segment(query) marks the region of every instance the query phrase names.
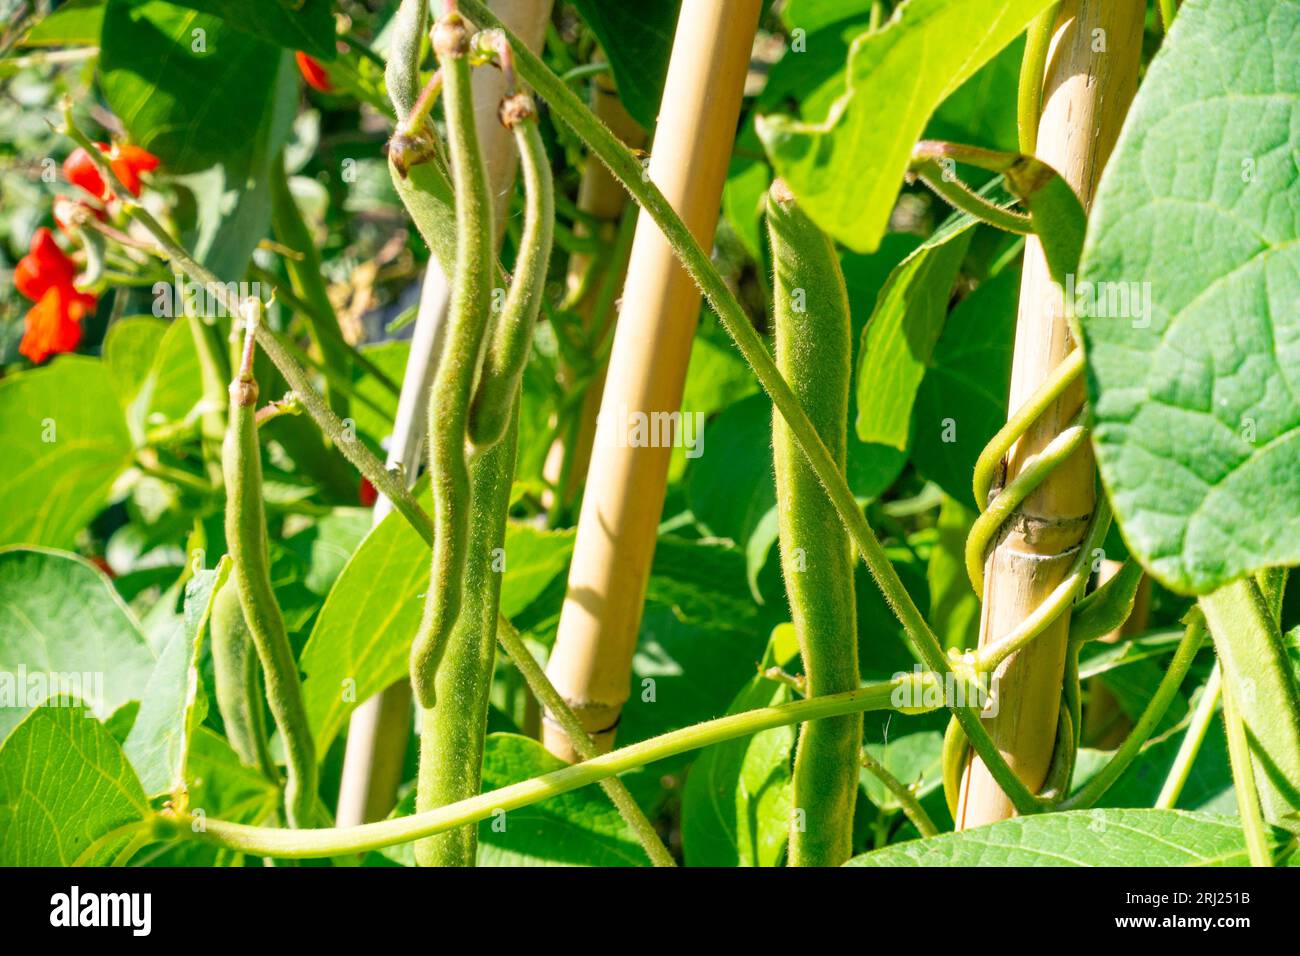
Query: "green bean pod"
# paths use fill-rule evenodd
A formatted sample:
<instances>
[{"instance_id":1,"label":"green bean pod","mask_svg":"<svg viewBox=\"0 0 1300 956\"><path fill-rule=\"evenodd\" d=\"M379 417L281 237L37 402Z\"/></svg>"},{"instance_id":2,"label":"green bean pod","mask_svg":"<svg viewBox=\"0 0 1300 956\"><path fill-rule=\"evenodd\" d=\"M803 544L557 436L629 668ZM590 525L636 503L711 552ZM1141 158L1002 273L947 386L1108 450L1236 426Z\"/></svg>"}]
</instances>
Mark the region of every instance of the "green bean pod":
<instances>
[{"instance_id":1,"label":"green bean pod","mask_svg":"<svg viewBox=\"0 0 1300 956\"><path fill-rule=\"evenodd\" d=\"M385 69L385 86L397 116L401 120L413 109L419 94L419 68L428 14L428 0L401 0L389 33L391 39Z\"/></svg>"},{"instance_id":2,"label":"green bean pod","mask_svg":"<svg viewBox=\"0 0 1300 956\"><path fill-rule=\"evenodd\" d=\"M502 571L495 561L504 546L507 513L516 460L518 402L514 403L503 439L473 461L470 467L472 490L472 531L466 572L463 606L437 677L439 704L420 713L420 751L416 806L418 812L458 802L478 794L481 787L483 752L495 651ZM422 866L473 866L476 858L478 828L472 824L417 841L414 846L416 862Z\"/></svg>"},{"instance_id":3,"label":"green bean pod","mask_svg":"<svg viewBox=\"0 0 1300 956\"><path fill-rule=\"evenodd\" d=\"M251 635L245 621L239 599L238 588L232 577L223 582L214 599L209 624L215 683L215 696L228 741L243 765L261 769L274 780L276 775L274 762L270 755L263 712L259 666Z\"/></svg>"},{"instance_id":4,"label":"green bean pod","mask_svg":"<svg viewBox=\"0 0 1300 956\"><path fill-rule=\"evenodd\" d=\"M851 352L850 316L845 284L831 240L798 209L783 182L777 180L767 198L767 220L775 270L775 361L842 472L846 465ZM855 689L859 681L852 546L842 523L781 415L773 418L773 440L782 569L811 697ZM790 834L790 862L797 866L837 866L850 858L862 731L860 715L810 721L801 728L794 765L793 800L796 811Z\"/></svg>"},{"instance_id":5,"label":"green bean pod","mask_svg":"<svg viewBox=\"0 0 1300 956\"><path fill-rule=\"evenodd\" d=\"M492 207L475 127L468 59L469 36L465 21L455 12L440 18L434 30L434 46L443 75L443 97L456 197L457 246L445 340L432 387L428 425L428 447L434 506L435 535L431 576L422 621L412 644L411 675L416 698L422 707L431 708L436 700L435 679L438 666L460 610L468 546L471 493L466 450L469 407L483 352L489 315L493 265Z\"/></svg>"},{"instance_id":6,"label":"green bean pod","mask_svg":"<svg viewBox=\"0 0 1300 956\"><path fill-rule=\"evenodd\" d=\"M489 338L481 375L470 413L468 437L479 453L499 441L506 430L527 360L544 291L553 238L554 198L551 170L531 98L521 92L503 100L500 113L502 123L513 132L519 152L526 200L524 223L512 281Z\"/></svg>"},{"instance_id":7,"label":"green bean pod","mask_svg":"<svg viewBox=\"0 0 1300 956\"><path fill-rule=\"evenodd\" d=\"M225 534L233 563L232 578L237 588L240 607L263 670L268 703L285 746L288 776L285 788L285 814L290 827L311 826L317 801L317 766L297 666L281 613L271 587L260 453L254 416L258 390L251 368L253 333L250 325L241 370L230 386L229 423L223 449L223 467L226 490Z\"/></svg>"}]
</instances>

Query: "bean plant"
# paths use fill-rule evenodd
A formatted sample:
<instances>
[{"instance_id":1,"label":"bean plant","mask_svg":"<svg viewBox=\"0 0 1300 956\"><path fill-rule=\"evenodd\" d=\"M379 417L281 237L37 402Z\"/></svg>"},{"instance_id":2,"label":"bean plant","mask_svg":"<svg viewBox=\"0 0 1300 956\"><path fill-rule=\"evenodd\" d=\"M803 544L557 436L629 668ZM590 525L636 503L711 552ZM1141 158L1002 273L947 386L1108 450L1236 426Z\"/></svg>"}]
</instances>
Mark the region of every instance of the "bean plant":
<instances>
[{"instance_id":1,"label":"bean plant","mask_svg":"<svg viewBox=\"0 0 1300 956\"><path fill-rule=\"evenodd\" d=\"M7 506L0 518L0 862L9 865L521 865L790 866L1287 864L1300 838L1300 595L1287 573L1300 559L1300 244L1300 1L1281 0L788 0L534 1L533 23L503 23L485 0L304 0L288 3L93 0L23 6L0 31L5 140L0 415ZM663 328L694 330L688 351L618 322L625 275L682 282L664 306ZM629 549L608 592L569 575L604 536ZM727 174L668 184L653 156L695 155ZM611 651L613 603L635 611L630 669ZM655 136L693 108L713 118L694 143ZM623 408L620 397L644 385L671 407ZM655 476L661 499L631 494L631 473Z\"/></svg>"}]
</instances>

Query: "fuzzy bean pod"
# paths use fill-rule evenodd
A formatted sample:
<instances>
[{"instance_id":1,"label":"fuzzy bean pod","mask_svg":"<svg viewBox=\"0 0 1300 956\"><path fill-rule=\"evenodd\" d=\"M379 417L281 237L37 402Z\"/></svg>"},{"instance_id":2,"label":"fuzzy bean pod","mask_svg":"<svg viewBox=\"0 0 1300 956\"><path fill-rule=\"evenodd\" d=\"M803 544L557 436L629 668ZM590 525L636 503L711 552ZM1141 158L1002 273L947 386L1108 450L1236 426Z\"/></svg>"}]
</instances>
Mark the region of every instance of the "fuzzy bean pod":
<instances>
[{"instance_id":1,"label":"fuzzy bean pod","mask_svg":"<svg viewBox=\"0 0 1300 956\"><path fill-rule=\"evenodd\" d=\"M775 360L842 473L846 465L851 352L850 316L845 284L832 243L795 204L783 182L777 180L767 198L767 220L775 270ZM845 528L781 415L773 415L773 441L782 568L806 674L809 698L854 689L859 683L853 551ZM858 715L807 722L802 727L795 756L793 790L794 817L790 836L790 862L798 866L837 866L850 857L863 723Z\"/></svg>"},{"instance_id":2,"label":"fuzzy bean pod","mask_svg":"<svg viewBox=\"0 0 1300 956\"><path fill-rule=\"evenodd\" d=\"M221 586L214 599L209 624L217 706L222 718L228 742L244 765L261 769L272 779L276 778L275 764L270 755L263 712L258 658L240 604L237 584L231 576Z\"/></svg>"},{"instance_id":3,"label":"fuzzy bean pod","mask_svg":"<svg viewBox=\"0 0 1300 956\"><path fill-rule=\"evenodd\" d=\"M432 387L428 426L429 464L433 490L435 535L431 575L422 621L412 644L411 675L416 698L422 707L432 708L436 699L435 676L460 610L467 555L471 493L466 453L468 416L475 379L481 362L489 314L494 261L491 237L492 207L475 128L468 53L469 37L466 22L454 12L440 18L434 30L434 47L443 75L443 97L456 197L457 246L445 341Z\"/></svg>"},{"instance_id":4,"label":"fuzzy bean pod","mask_svg":"<svg viewBox=\"0 0 1300 956\"><path fill-rule=\"evenodd\" d=\"M267 700L285 746L288 776L285 788L285 814L290 827L311 826L317 801L317 765L297 665L271 584L260 455L254 414L259 391L252 372L256 315L250 317L240 370L230 386L229 421L223 449L223 468L226 490L225 534L233 562L232 579L237 588L240 607L263 670Z\"/></svg>"},{"instance_id":5,"label":"fuzzy bean pod","mask_svg":"<svg viewBox=\"0 0 1300 956\"><path fill-rule=\"evenodd\" d=\"M416 812L447 805L474 796L481 788L482 766L503 570L498 558L504 553L506 519L516 460L518 402L514 402L503 439L471 463L472 506L469 557L465 572L465 598L437 677L439 705L420 711L420 750ZM476 826L466 826L415 842L415 860L422 866L471 866L475 864L478 832Z\"/></svg>"},{"instance_id":6,"label":"fuzzy bean pod","mask_svg":"<svg viewBox=\"0 0 1300 956\"><path fill-rule=\"evenodd\" d=\"M500 114L503 125L512 130L519 152L525 192L525 217L513 279L491 333L469 419L469 437L477 452L497 444L506 430L527 360L543 296L553 237L554 201L552 174L531 98L524 94L516 94L503 101Z\"/></svg>"}]
</instances>

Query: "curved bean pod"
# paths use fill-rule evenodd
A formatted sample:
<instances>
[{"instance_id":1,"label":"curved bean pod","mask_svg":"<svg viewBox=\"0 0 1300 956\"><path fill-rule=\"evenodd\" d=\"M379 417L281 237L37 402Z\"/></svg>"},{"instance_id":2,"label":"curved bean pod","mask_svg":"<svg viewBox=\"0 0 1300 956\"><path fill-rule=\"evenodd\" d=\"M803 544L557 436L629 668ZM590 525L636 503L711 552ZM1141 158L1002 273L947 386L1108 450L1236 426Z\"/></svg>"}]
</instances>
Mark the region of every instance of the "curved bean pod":
<instances>
[{"instance_id":1,"label":"curved bean pod","mask_svg":"<svg viewBox=\"0 0 1300 956\"><path fill-rule=\"evenodd\" d=\"M851 336L847 293L833 244L796 205L782 182L775 183L767 199L767 220L775 267L775 360L842 473L846 462L850 376ZM859 682L853 550L843 524L781 415L773 416L773 439L782 568L811 698L855 688ZM799 866L837 866L850 858L862 731L861 717L852 715L806 723L800 733L794 764L793 803L804 815L791 821L790 862Z\"/></svg>"},{"instance_id":2,"label":"curved bean pod","mask_svg":"<svg viewBox=\"0 0 1300 956\"><path fill-rule=\"evenodd\" d=\"M431 708L436 701L435 680L437 669L460 610L468 546L471 493L465 445L470 402L482 355L489 313L494 260L491 239L492 207L474 123L468 53L469 35L464 19L454 12L440 18L434 30L434 46L443 75L443 96L456 198L457 247L446 338L434 380L429 408L429 463L433 490L435 535L430 582L423 617L411 649L411 676L416 697L422 707Z\"/></svg>"},{"instance_id":3,"label":"curved bean pod","mask_svg":"<svg viewBox=\"0 0 1300 956\"><path fill-rule=\"evenodd\" d=\"M516 94L503 101L500 114L503 125L512 130L519 152L526 198L524 223L513 278L502 308L491 333L478 386L470 412L469 437L477 453L499 442L506 429L528 357L543 296L553 237L554 221L554 199L552 174L531 98L524 94Z\"/></svg>"}]
</instances>

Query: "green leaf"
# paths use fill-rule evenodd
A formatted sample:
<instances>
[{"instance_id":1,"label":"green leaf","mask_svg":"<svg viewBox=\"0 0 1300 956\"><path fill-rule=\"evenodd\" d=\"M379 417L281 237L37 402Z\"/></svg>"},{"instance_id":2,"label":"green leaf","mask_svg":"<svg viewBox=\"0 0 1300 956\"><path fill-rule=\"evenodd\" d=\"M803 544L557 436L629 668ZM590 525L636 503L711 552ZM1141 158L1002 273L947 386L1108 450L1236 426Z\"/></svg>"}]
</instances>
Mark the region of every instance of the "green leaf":
<instances>
[{"instance_id":1,"label":"green leaf","mask_svg":"<svg viewBox=\"0 0 1300 956\"><path fill-rule=\"evenodd\" d=\"M136 444L143 445L146 427L184 420L203 396L197 350L185 319L168 322L148 316L133 316L115 322L109 329L104 346L104 361L115 392L124 410L128 426Z\"/></svg>"},{"instance_id":2,"label":"green leaf","mask_svg":"<svg viewBox=\"0 0 1300 956\"><path fill-rule=\"evenodd\" d=\"M681 821L683 853L688 866L777 866L785 850L791 811L791 757L797 736L794 726L785 726L704 749L690 769L682 799ZM728 707L728 714L789 702L793 694L787 685L769 680L760 673L753 676ZM787 667L799 656L793 625L786 623L774 630L761 667Z\"/></svg>"},{"instance_id":3,"label":"green leaf","mask_svg":"<svg viewBox=\"0 0 1300 956\"><path fill-rule=\"evenodd\" d=\"M1143 867L1191 866L1245 866L1249 863L1239 822L1233 818L1174 810L1132 809L1092 809L1045 814L1016 818L969 830L898 844L857 856L846 865L855 866L1120 866Z\"/></svg>"},{"instance_id":4,"label":"green leaf","mask_svg":"<svg viewBox=\"0 0 1300 956\"><path fill-rule=\"evenodd\" d=\"M93 46L99 43L105 4L105 0L68 0L38 22L22 40L24 46Z\"/></svg>"},{"instance_id":5,"label":"green leaf","mask_svg":"<svg viewBox=\"0 0 1300 956\"><path fill-rule=\"evenodd\" d=\"M974 219L959 216L950 221L895 268L879 294L872 316L864 329L856 373L857 418L856 431L860 441L885 445L902 452L908 449L913 404L936 342L943 328L952 286L971 240Z\"/></svg>"},{"instance_id":6,"label":"green leaf","mask_svg":"<svg viewBox=\"0 0 1300 956\"><path fill-rule=\"evenodd\" d=\"M63 356L44 367L15 373L0 381L0 442L6 450L6 465L0 478L0 496L6 504L0 519L0 544L24 544L71 548L79 531L104 507L111 487L130 462L131 440L102 361L82 356Z\"/></svg>"},{"instance_id":7,"label":"green leaf","mask_svg":"<svg viewBox=\"0 0 1300 956\"><path fill-rule=\"evenodd\" d=\"M155 667L155 655L135 618L114 591L107 577L91 564L73 555L49 550L0 549L0 703L0 739L16 725L27 710L40 704L55 683L71 691L100 719L106 719L128 701L141 700Z\"/></svg>"},{"instance_id":8,"label":"green leaf","mask_svg":"<svg viewBox=\"0 0 1300 956\"><path fill-rule=\"evenodd\" d=\"M865 747L899 782L911 789L917 798L921 799L937 790L942 784L942 732L935 730L923 730L888 738L882 743L866 743ZM864 768L860 775L861 785L869 800L882 811L896 812L903 809L897 798L878 777Z\"/></svg>"},{"instance_id":9,"label":"green leaf","mask_svg":"<svg viewBox=\"0 0 1300 956\"><path fill-rule=\"evenodd\" d=\"M616 4L599 0L574 0L574 6L597 38L610 63L619 95L630 115L647 130L653 129L657 117L678 15L679 0L620 0Z\"/></svg>"},{"instance_id":10,"label":"green leaf","mask_svg":"<svg viewBox=\"0 0 1300 956\"><path fill-rule=\"evenodd\" d=\"M141 786L117 742L100 722L78 707L42 707L32 711L0 747L0 866L102 866L112 864L139 832L150 811Z\"/></svg>"},{"instance_id":11,"label":"green leaf","mask_svg":"<svg viewBox=\"0 0 1300 956\"><path fill-rule=\"evenodd\" d=\"M175 174L195 172L225 160L237 160L236 167L245 165L250 145L257 141L272 100L272 92L281 57L278 48L235 29L218 17L157 0L135 3L125 0L109 0L105 13L100 61L100 82L108 104L124 124L133 142L159 155L164 171Z\"/></svg>"},{"instance_id":12,"label":"green leaf","mask_svg":"<svg viewBox=\"0 0 1300 956\"><path fill-rule=\"evenodd\" d=\"M401 515L393 513L370 533L352 555L330 591L300 657L300 666L306 675L303 688L305 703L318 752L323 758L354 706L407 674L410 643L418 625L429 580L429 549ZM523 609L566 568L574 536L547 532L511 523L507 528L501 609L508 617Z\"/></svg>"},{"instance_id":13,"label":"green leaf","mask_svg":"<svg viewBox=\"0 0 1300 956\"><path fill-rule=\"evenodd\" d=\"M335 29L331 0L297 0L292 10L283 2L263 0L176 0L177 5L217 16L233 28L290 50L301 50L322 61L336 58Z\"/></svg>"},{"instance_id":14,"label":"green leaf","mask_svg":"<svg viewBox=\"0 0 1300 956\"><path fill-rule=\"evenodd\" d=\"M1020 284L1020 268L1007 268L983 283L957 305L949 315L917 393L913 411L912 458L917 470L940 486L951 497L964 504L972 501L971 480L980 451L1006 421L1013 344Z\"/></svg>"},{"instance_id":15,"label":"green leaf","mask_svg":"<svg viewBox=\"0 0 1300 956\"><path fill-rule=\"evenodd\" d=\"M477 866L644 866L649 861L609 799L597 786L589 786L524 807L490 816L479 823ZM485 739L482 792L486 793L567 766L534 739L509 733L492 733ZM414 865L412 843L383 849L383 856L408 866ZM414 793L404 798L394 816L410 815L414 808Z\"/></svg>"},{"instance_id":16,"label":"green leaf","mask_svg":"<svg viewBox=\"0 0 1300 956\"><path fill-rule=\"evenodd\" d=\"M645 854L607 796L597 787L588 787L484 820L479 825L478 866L586 865L591 866L647 866ZM564 764L533 739L511 734L492 734L486 740L483 765L483 793L563 768Z\"/></svg>"},{"instance_id":17,"label":"green leaf","mask_svg":"<svg viewBox=\"0 0 1300 956\"><path fill-rule=\"evenodd\" d=\"M174 793L184 789L189 746L197 725L206 710L206 700L202 698L198 669L201 645L218 571L204 570L197 573L186 585L183 617L159 656L152 675L141 694L139 712L122 748L135 769L144 790L150 796Z\"/></svg>"},{"instance_id":18,"label":"green leaf","mask_svg":"<svg viewBox=\"0 0 1300 956\"><path fill-rule=\"evenodd\" d=\"M936 525L938 537L930 552L927 567L927 579L930 596L928 620L932 622L937 634L945 648L965 649L974 648L978 642L981 601L971 586L964 562L964 545L975 517L974 511L963 506L958 499L944 495Z\"/></svg>"},{"instance_id":19,"label":"green leaf","mask_svg":"<svg viewBox=\"0 0 1300 956\"><path fill-rule=\"evenodd\" d=\"M872 252L882 238L913 148L937 106L1020 33L1051 0L907 0L879 30L861 34L852 44L846 70L846 90L835 102L823 122L806 122L780 116L760 117L758 129L772 163L817 225L854 250Z\"/></svg>"},{"instance_id":20,"label":"green leaf","mask_svg":"<svg viewBox=\"0 0 1300 956\"><path fill-rule=\"evenodd\" d=\"M1095 420L1094 441L1102 477L1129 548L1156 579L1177 592L1204 594L1249 571L1300 560L1300 311L1295 306L1300 290L1300 180L1296 174L1297 126L1300 122L1300 3L1245 4L1222 0L1187 0L1146 76L1097 190L1074 304L1082 325Z\"/></svg>"}]
</instances>

